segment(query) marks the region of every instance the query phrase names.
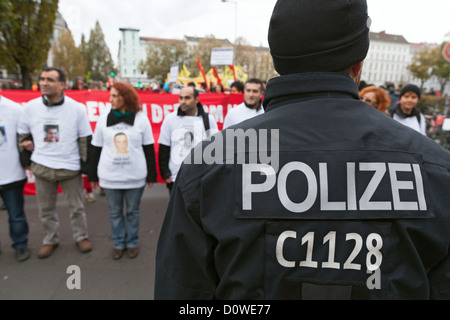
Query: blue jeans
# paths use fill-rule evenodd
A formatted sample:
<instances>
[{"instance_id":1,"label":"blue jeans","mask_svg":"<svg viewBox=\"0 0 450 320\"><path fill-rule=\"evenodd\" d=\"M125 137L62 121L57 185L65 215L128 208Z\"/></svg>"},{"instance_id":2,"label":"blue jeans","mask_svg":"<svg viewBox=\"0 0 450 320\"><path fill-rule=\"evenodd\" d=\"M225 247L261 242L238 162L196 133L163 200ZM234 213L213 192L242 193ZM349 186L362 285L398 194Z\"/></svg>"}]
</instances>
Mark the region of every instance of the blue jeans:
<instances>
[{"instance_id":1,"label":"blue jeans","mask_svg":"<svg viewBox=\"0 0 450 320\"><path fill-rule=\"evenodd\" d=\"M112 234L111 235L113 244L115 249L136 248L138 247L138 237L140 217L140 202L145 186L144 187L135 189L109 189L103 188L108 203ZM124 214L124 203L125 202L126 211Z\"/></svg>"},{"instance_id":2,"label":"blue jeans","mask_svg":"<svg viewBox=\"0 0 450 320\"><path fill-rule=\"evenodd\" d=\"M9 233L12 240L12 247L16 250L28 247L27 246L29 229L26 217L24 210L24 198L23 194L24 190L23 185L22 187L9 189L0 190L0 194L7 209L8 215L9 229Z\"/></svg>"}]
</instances>

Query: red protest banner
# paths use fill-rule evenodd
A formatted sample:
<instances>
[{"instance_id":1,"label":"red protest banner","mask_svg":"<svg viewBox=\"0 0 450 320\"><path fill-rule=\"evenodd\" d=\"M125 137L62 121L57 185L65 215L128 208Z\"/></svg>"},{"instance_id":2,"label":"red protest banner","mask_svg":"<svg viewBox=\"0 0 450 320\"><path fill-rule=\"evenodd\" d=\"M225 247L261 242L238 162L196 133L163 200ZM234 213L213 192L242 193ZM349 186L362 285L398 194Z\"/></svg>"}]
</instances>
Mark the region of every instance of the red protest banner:
<instances>
[{"instance_id":1,"label":"red protest banner","mask_svg":"<svg viewBox=\"0 0 450 320\"><path fill-rule=\"evenodd\" d=\"M179 105L178 100L178 95L154 93L146 91L138 91L143 109L147 114L151 124L155 141L155 145L156 159L158 159L158 146L157 142L159 138L160 130L162 123L166 116L172 112L176 111ZM64 91L66 95L85 105L89 121L94 132L98 118L101 114L109 112L111 108L109 100L110 96L108 91ZM213 115L217 122L219 130L222 130L224 119L229 109L243 102L243 95L239 94L233 94L229 95L223 94L200 94L200 101L204 107L205 111ZM26 104L29 101L41 96L40 91L8 90L3 90L0 94L11 100L22 105ZM25 194L35 194L34 189L34 184L31 183L26 186ZM158 178L158 182L163 183L163 181L158 172ZM29 177L29 181L32 181L32 177ZM157 162L158 171L160 170Z\"/></svg>"}]
</instances>

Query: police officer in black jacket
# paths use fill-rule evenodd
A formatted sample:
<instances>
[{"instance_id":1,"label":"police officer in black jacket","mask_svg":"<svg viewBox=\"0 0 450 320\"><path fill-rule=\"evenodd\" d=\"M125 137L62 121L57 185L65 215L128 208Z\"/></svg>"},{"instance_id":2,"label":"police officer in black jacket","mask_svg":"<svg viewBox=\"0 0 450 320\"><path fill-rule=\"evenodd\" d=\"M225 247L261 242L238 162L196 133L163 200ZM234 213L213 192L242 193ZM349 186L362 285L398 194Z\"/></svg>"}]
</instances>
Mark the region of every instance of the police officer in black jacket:
<instances>
[{"instance_id":1,"label":"police officer in black jacket","mask_svg":"<svg viewBox=\"0 0 450 320\"><path fill-rule=\"evenodd\" d=\"M357 83L368 50L370 21L365 0L314 0L277 0L270 23L269 43L276 70L281 76L268 82L264 103L266 113L223 131L196 148L181 169L173 191L159 239L156 261L155 299L450 299L450 153L426 137L382 114L359 99Z\"/></svg>"}]
</instances>

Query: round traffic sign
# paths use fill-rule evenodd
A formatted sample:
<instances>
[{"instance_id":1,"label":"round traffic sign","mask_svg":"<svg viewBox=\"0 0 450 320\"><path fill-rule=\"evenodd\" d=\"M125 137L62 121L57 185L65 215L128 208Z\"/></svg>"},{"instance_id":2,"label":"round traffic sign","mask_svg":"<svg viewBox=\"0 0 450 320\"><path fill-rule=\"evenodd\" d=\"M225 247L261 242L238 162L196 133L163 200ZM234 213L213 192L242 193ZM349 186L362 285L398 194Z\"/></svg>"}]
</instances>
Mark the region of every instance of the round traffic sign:
<instances>
[{"instance_id":1,"label":"round traffic sign","mask_svg":"<svg viewBox=\"0 0 450 320\"><path fill-rule=\"evenodd\" d=\"M448 43L444 46L443 51L442 53L445 59L450 62L450 42Z\"/></svg>"}]
</instances>

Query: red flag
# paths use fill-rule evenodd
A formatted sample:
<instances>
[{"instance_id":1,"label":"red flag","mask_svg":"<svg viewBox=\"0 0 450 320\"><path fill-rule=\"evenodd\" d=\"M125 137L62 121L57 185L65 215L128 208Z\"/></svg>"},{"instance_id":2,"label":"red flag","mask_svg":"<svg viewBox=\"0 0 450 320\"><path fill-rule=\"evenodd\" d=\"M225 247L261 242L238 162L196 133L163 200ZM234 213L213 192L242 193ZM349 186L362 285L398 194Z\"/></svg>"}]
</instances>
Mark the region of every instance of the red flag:
<instances>
[{"instance_id":1,"label":"red flag","mask_svg":"<svg viewBox=\"0 0 450 320\"><path fill-rule=\"evenodd\" d=\"M213 71L214 75L217 80L217 84L221 84L221 80L217 71L217 70L215 66L212 66Z\"/></svg>"},{"instance_id":2,"label":"red flag","mask_svg":"<svg viewBox=\"0 0 450 320\"><path fill-rule=\"evenodd\" d=\"M197 61L198 67L202 74L203 78L208 90L209 90L208 85L208 84L204 70L203 66L202 65L198 56L197 57Z\"/></svg>"},{"instance_id":3,"label":"red flag","mask_svg":"<svg viewBox=\"0 0 450 320\"><path fill-rule=\"evenodd\" d=\"M236 81L236 74L234 66L234 64L229 66L230 68L233 72L234 77L234 81Z\"/></svg>"}]
</instances>

